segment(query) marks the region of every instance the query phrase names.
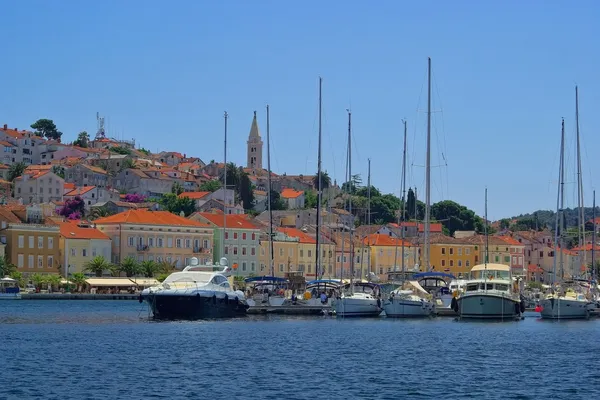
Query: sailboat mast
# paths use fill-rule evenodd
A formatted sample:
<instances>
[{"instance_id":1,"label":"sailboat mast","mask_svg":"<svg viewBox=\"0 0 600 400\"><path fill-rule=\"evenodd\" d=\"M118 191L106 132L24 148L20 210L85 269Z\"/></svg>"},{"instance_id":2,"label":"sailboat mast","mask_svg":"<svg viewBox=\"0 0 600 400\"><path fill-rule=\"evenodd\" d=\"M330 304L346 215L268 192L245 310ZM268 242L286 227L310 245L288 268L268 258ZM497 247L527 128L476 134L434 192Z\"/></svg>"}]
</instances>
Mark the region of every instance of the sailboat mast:
<instances>
[{"instance_id":1,"label":"sailboat mast","mask_svg":"<svg viewBox=\"0 0 600 400\"><path fill-rule=\"evenodd\" d=\"M561 186L562 169L563 167L563 163L564 127L564 118L562 119L561 140L560 152L559 165L559 183L557 186L556 214L555 223L555 227L554 242L555 254L558 250L560 223L560 217L561 219L560 210ZM554 285L556 278L556 273L557 259L556 255L553 259L553 273L552 284Z\"/></svg>"},{"instance_id":2,"label":"sailboat mast","mask_svg":"<svg viewBox=\"0 0 600 400\"><path fill-rule=\"evenodd\" d=\"M267 204L269 216L269 261L270 275L274 277L274 254L273 231L273 220L271 198L271 177L270 154L270 112L269 105L266 105L266 116L267 120L266 124L267 146L267 170L268 175L267 180Z\"/></svg>"},{"instance_id":3,"label":"sailboat mast","mask_svg":"<svg viewBox=\"0 0 600 400\"><path fill-rule=\"evenodd\" d=\"M368 175L367 186L368 184L367 193L367 226L370 226L371 220L371 161L369 157L368 162ZM361 251L361 279L363 275L362 267L364 255L363 245L364 247L364 240L362 240ZM369 260L370 258L370 246L369 248ZM370 274L370 264L368 273Z\"/></svg>"},{"instance_id":4,"label":"sailboat mast","mask_svg":"<svg viewBox=\"0 0 600 400\"><path fill-rule=\"evenodd\" d=\"M431 151L431 58L428 58L428 93L427 116L427 142L426 165L426 192L425 197L426 201L425 208L425 219L424 234L425 238L424 245L424 255L423 259L425 271L428 271L430 267L430 224L430 179L431 159L430 155Z\"/></svg>"},{"instance_id":5,"label":"sailboat mast","mask_svg":"<svg viewBox=\"0 0 600 400\"><path fill-rule=\"evenodd\" d=\"M485 215L485 219L484 230L486 242L485 243L485 264L487 265L489 261L489 242L488 227L488 223L487 202L487 196L488 190L486 186L485 191L485 207L484 211Z\"/></svg>"},{"instance_id":6,"label":"sailboat mast","mask_svg":"<svg viewBox=\"0 0 600 400\"><path fill-rule=\"evenodd\" d=\"M354 220L352 212L352 196L349 196L349 203L348 210L350 214L351 223L350 230L350 267L351 275L350 273L351 285L351 293L353 293L353 287L352 283L354 276L354 238L353 234L354 228ZM352 149L351 124L351 111L347 109L348 113L348 171L350 192L352 195L353 188L352 183L353 179L351 165L352 167L351 158Z\"/></svg>"},{"instance_id":7,"label":"sailboat mast","mask_svg":"<svg viewBox=\"0 0 600 400\"><path fill-rule=\"evenodd\" d=\"M585 246L585 234L584 205L583 191L582 170L581 164L580 141L579 116L578 93L578 86L575 87L576 101L576 133L577 165L577 180L578 190L577 194L578 200L578 236L579 246ZM577 266L586 265L587 260L585 248L584 247L582 252L583 254L583 261L579 255L581 265Z\"/></svg>"},{"instance_id":8,"label":"sailboat mast","mask_svg":"<svg viewBox=\"0 0 600 400\"><path fill-rule=\"evenodd\" d=\"M595 189L593 192L593 212L592 216L593 226L592 240L591 257L592 266L591 269L591 273L592 275L590 280L594 280L596 278L597 274L596 270L595 269L595 256L596 234L596 212L595 193Z\"/></svg>"},{"instance_id":9,"label":"sailboat mast","mask_svg":"<svg viewBox=\"0 0 600 400\"><path fill-rule=\"evenodd\" d=\"M406 120L403 120L404 128L403 158L402 173L402 184L401 182L402 190L402 212L400 217L403 222L405 218L406 206L406 163L407 141L407 124ZM400 226L401 232L402 248L401 253L402 261L401 261L403 276L405 271L405 230L401 223ZM418 230L418 223L417 228Z\"/></svg>"},{"instance_id":10,"label":"sailboat mast","mask_svg":"<svg viewBox=\"0 0 600 400\"><path fill-rule=\"evenodd\" d=\"M224 210L224 215L223 220L224 218L223 232L222 249L221 254L222 252L222 257L225 257L225 240L227 221L227 203L226 199L227 195L227 130L228 114L226 110L224 113L224 164L223 193L224 205L225 203Z\"/></svg>"},{"instance_id":11,"label":"sailboat mast","mask_svg":"<svg viewBox=\"0 0 600 400\"><path fill-rule=\"evenodd\" d=\"M321 153L322 151L321 145L322 137L322 77L319 77L319 95L318 130L318 159L317 182L318 180L317 189L317 199L316 222L317 223L316 230L316 244L315 248L316 252L315 257L315 278L319 279L320 265L319 261L320 259L320 212L322 200L322 175L321 171L322 165Z\"/></svg>"},{"instance_id":12,"label":"sailboat mast","mask_svg":"<svg viewBox=\"0 0 600 400\"><path fill-rule=\"evenodd\" d=\"M562 122L561 145L561 153L560 162L561 166L560 173L560 218L559 225L560 229L559 244L560 248L559 263L561 278L562 280L564 277L563 248L564 216L564 159L565 139L564 118Z\"/></svg>"}]
</instances>

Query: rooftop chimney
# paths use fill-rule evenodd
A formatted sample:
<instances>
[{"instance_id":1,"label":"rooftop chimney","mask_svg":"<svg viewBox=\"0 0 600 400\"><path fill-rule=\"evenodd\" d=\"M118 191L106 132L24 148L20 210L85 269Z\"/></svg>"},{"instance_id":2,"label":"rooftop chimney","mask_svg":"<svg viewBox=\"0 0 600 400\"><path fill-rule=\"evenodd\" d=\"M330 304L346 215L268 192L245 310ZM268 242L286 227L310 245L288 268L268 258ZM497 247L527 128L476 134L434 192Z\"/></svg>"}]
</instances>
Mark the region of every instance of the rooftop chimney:
<instances>
[{"instance_id":1,"label":"rooftop chimney","mask_svg":"<svg viewBox=\"0 0 600 400\"><path fill-rule=\"evenodd\" d=\"M3 129L6 130L8 129L7 124L4 124L4 125Z\"/></svg>"}]
</instances>

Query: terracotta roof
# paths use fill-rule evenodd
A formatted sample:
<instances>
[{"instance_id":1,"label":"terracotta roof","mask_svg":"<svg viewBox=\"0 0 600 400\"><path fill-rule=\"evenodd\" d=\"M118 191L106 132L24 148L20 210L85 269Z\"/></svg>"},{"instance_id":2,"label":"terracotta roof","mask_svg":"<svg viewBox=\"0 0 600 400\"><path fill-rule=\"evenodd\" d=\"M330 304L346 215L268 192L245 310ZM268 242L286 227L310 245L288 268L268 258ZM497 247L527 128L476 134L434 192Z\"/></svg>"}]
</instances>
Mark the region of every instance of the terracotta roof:
<instances>
[{"instance_id":1,"label":"terracotta roof","mask_svg":"<svg viewBox=\"0 0 600 400\"><path fill-rule=\"evenodd\" d=\"M75 184L73 183L66 183L65 181L64 185L64 189L67 190L71 190L75 189Z\"/></svg>"},{"instance_id":2,"label":"terracotta roof","mask_svg":"<svg viewBox=\"0 0 600 400\"><path fill-rule=\"evenodd\" d=\"M92 171L96 173L102 174L105 175L108 173L106 171L98 167L93 166L89 165L83 165L83 166Z\"/></svg>"},{"instance_id":3,"label":"terracotta roof","mask_svg":"<svg viewBox=\"0 0 600 400\"><path fill-rule=\"evenodd\" d=\"M51 171L46 171L31 171L23 174L28 176L29 176L29 179L36 179L41 177L49 173ZM23 175L22 175L14 179L19 181L23 180Z\"/></svg>"},{"instance_id":4,"label":"terracotta roof","mask_svg":"<svg viewBox=\"0 0 600 400\"><path fill-rule=\"evenodd\" d=\"M210 194L212 192L183 192L178 196L179 198L188 197L188 198L196 200L201 199Z\"/></svg>"},{"instance_id":5,"label":"terracotta roof","mask_svg":"<svg viewBox=\"0 0 600 400\"><path fill-rule=\"evenodd\" d=\"M60 228L60 232L63 237L71 239L99 239L110 240L109 236L97 229L92 227L82 227L78 225L81 221L70 221L68 222L63 222L59 224Z\"/></svg>"},{"instance_id":6,"label":"terracotta roof","mask_svg":"<svg viewBox=\"0 0 600 400\"><path fill-rule=\"evenodd\" d=\"M104 224L137 224L160 225L182 226L199 227L208 227L209 225L179 216L166 211L151 211L143 209L138 209L136 210L130 210L108 217L98 219L94 222L99 225Z\"/></svg>"},{"instance_id":7,"label":"terracotta roof","mask_svg":"<svg viewBox=\"0 0 600 400\"><path fill-rule=\"evenodd\" d=\"M509 236L499 236L500 240L501 239L510 245L515 246L524 246L524 244L523 244L517 240Z\"/></svg>"},{"instance_id":8,"label":"terracotta roof","mask_svg":"<svg viewBox=\"0 0 600 400\"><path fill-rule=\"evenodd\" d=\"M364 240L364 245L377 246L402 246L402 240L400 239L394 238L384 234L369 234ZM404 246L412 246L412 243L408 242L409 241L404 241Z\"/></svg>"},{"instance_id":9,"label":"terracotta roof","mask_svg":"<svg viewBox=\"0 0 600 400\"><path fill-rule=\"evenodd\" d=\"M2 145L8 147L16 147L15 145L6 141L4 141L0 140L0 145Z\"/></svg>"},{"instance_id":10,"label":"terracotta roof","mask_svg":"<svg viewBox=\"0 0 600 400\"><path fill-rule=\"evenodd\" d=\"M70 191L70 192L64 194L64 196L79 196L84 194L96 188L95 186L89 186L85 187L80 187Z\"/></svg>"},{"instance_id":11,"label":"terracotta roof","mask_svg":"<svg viewBox=\"0 0 600 400\"><path fill-rule=\"evenodd\" d=\"M286 228L281 227L277 228L277 230L282 233L290 237L298 238L300 243L309 244L316 244L316 239L307 234L301 230L296 228Z\"/></svg>"},{"instance_id":12,"label":"terracotta roof","mask_svg":"<svg viewBox=\"0 0 600 400\"><path fill-rule=\"evenodd\" d=\"M419 223L412 221L407 221L403 222L399 223L401 224L393 223L388 223L388 226L392 227L397 229L401 227L414 227L418 225L418 231L422 233L424 230L425 225L423 223ZM433 233L442 233L443 231L442 224L440 223L430 223L430 232Z\"/></svg>"},{"instance_id":13,"label":"terracotta roof","mask_svg":"<svg viewBox=\"0 0 600 400\"><path fill-rule=\"evenodd\" d=\"M13 207L7 206L0 206L0 219L7 222L18 223L22 222L21 221L13 212Z\"/></svg>"},{"instance_id":14,"label":"terracotta roof","mask_svg":"<svg viewBox=\"0 0 600 400\"><path fill-rule=\"evenodd\" d=\"M281 197L288 199L293 198L297 198L304 194L305 193L301 191L297 191L293 189L288 188L284 188L281 193Z\"/></svg>"},{"instance_id":15,"label":"terracotta roof","mask_svg":"<svg viewBox=\"0 0 600 400\"><path fill-rule=\"evenodd\" d=\"M0 126L0 131L1 131L10 136L17 139L22 138L24 134L28 133L28 131L19 131L15 128L16 129L7 128Z\"/></svg>"},{"instance_id":16,"label":"terracotta roof","mask_svg":"<svg viewBox=\"0 0 600 400\"><path fill-rule=\"evenodd\" d=\"M446 244L453 245L453 244L476 245L468 241L469 238L459 239L438 233L435 233L430 236L430 244ZM423 244L423 238L419 238L419 243Z\"/></svg>"},{"instance_id":17,"label":"terracotta roof","mask_svg":"<svg viewBox=\"0 0 600 400\"><path fill-rule=\"evenodd\" d=\"M533 264L529 264L527 268L528 272L535 273L543 273L544 271L541 267L537 267L539 266Z\"/></svg>"},{"instance_id":18,"label":"terracotta roof","mask_svg":"<svg viewBox=\"0 0 600 400\"><path fill-rule=\"evenodd\" d=\"M9 169L9 166L5 164L1 164L0 162L0 169Z\"/></svg>"},{"instance_id":19,"label":"terracotta roof","mask_svg":"<svg viewBox=\"0 0 600 400\"><path fill-rule=\"evenodd\" d=\"M226 228L239 229L260 229L260 227L252 221L249 220L245 217L235 214L230 214L225 217L226 221ZM224 219L223 214L217 214L205 212L199 212L192 215L197 215L207 220L212 224L218 227L223 228L224 224Z\"/></svg>"},{"instance_id":20,"label":"terracotta roof","mask_svg":"<svg viewBox=\"0 0 600 400\"><path fill-rule=\"evenodd\" d=\"M486 235L476 235L474 236L466 237L459 240L464 240L464 241L472 244L484 246L486 243ZM488 236L487 241L490 246L507 246L508 243L497 236Z\"/></svg>"},{"instance_id":21,"label":"terracotta roof","mask_svg":"<svg viewBox=\"0 0 600 400\"><path fill-rule=\"evenodd\" d=\"M25 168L24 173L33 173L41 171L48 171L52 169L54 167L51 165L37 165L33 164L35 165L30 165Z\"/></svg>"}]
</instances>

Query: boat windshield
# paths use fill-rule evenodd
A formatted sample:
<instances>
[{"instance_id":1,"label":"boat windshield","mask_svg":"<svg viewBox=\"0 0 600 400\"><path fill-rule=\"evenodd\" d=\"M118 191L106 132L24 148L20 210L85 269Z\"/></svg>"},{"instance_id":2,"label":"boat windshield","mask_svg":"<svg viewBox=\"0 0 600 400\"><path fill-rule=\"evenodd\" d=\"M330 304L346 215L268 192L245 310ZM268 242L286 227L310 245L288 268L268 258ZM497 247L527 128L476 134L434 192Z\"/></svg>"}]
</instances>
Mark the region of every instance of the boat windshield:
<instances>
[{"instance_id":1,"label":"boat windshield","mask_svg":"<svg viewBox=\"0 0 600 400\"><path fill-rule=\"evenodd\" d=\"M472 271L472 279L486 279L491 280L495 279L510 280L510 271L488 270L482 270L480 271Z\"/></svg>"}]
</instances>

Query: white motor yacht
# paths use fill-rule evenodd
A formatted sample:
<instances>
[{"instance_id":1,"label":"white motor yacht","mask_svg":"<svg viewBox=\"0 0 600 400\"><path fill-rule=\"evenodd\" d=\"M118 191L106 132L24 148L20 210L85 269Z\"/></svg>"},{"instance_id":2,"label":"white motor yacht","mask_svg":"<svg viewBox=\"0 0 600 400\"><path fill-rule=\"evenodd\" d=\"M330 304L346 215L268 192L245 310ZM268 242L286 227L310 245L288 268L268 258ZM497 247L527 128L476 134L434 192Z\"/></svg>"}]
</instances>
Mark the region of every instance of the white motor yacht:
<instances>
[{"instance_id":1,"label":"white motor yacht","mask_svg":"<svg viewBox=\"0 0 600 400\"><path fill-rule=\"evenodd\" d=\"M250 307L281 307L286 301L285 292L289 283L288 279L271 276L261 276L259 277L250 277L245 279L245 282L248 286L246 301Z\"/></svg>"},{"instance_id":2,"label":"white motor yacht","mask_svg":"<svg viewBox=\"0 0 600 400\"><path fill-rule=\"evenodd\" d=\"M431 300L431 295L415 281L408 281L404 286L412 285L412 289L404 289L401 287L391 292L388 298L384 303L383 308L387 317L394 318L427 317L433 314L435 308L434 304Z\"/></svg>"},{"instance_id":3,"label":"white motor yacht","mask_svg":"<svg viewBox=\"0 0 600 400\"><path fill-rule=\"evenodd\" d=\"M470 319L513 319L524 312L524 305L521 301L518 291L513 286L513 282L511 274L510 266L499 264L482 264L474 266L471 270L472 279L467 280L464 291L459 294L455 301L452 301L452 308L458 313L461 318Z\"/></svg>"},{"instance_id":4,"label":"white motor yacht","mask_svg":"<svg viewBox=\"0 0 600 400\"><path fill-rule=\"evenodd\" d=\"M248 307L243 291L233 290L227 277L231 275L231 268L228 267L226 258L221 258L218 266L207 265L203 266L198 264L198 259L194 257L190 260L190 265L181 271L172 273L159 285L143 290L140 296L140 303L144 300L149 304L156 319L195 319L233 317L245 314ZM223 269L220 271L214 271L215 267Z\"/></svg>"},{"instance_id":5,"label":"white motor yacht","mask_svg":"<svg viewBox=\"0 0 600 400\"><path fill-rule=\"evenodd\" d=\"M354 282L344 286L344 290L336 297L335 306L336 316L343 317L374 317L379 316L382 310L381 305L380 292L379 285L371 283L359 282Z\"/></svg>"},{"instance_id":6,"label":"white motor yacht","mask_svg":"<svg viewBox=\"0 0 600 400\"><path fill-rule=\"evenodd\" d=\"M546 295L539 303L541 317L545 319L582 319L589 318L591 311L596 305L592 298L584 292L583 288L574 284L574 282L565 282L563 288L555 287L550 294Z\"/></svg>"},{"instance_id":7,"label":"white motor yacht","mask_svg":"<svg viewBox=\"0 0 600 400\"><path fill-rule=\"evenodd\" d=\"M20 289L16 280L8 277L0 279L0 300L16 300L21 299Z\"/></svg>"}]
</instances>

